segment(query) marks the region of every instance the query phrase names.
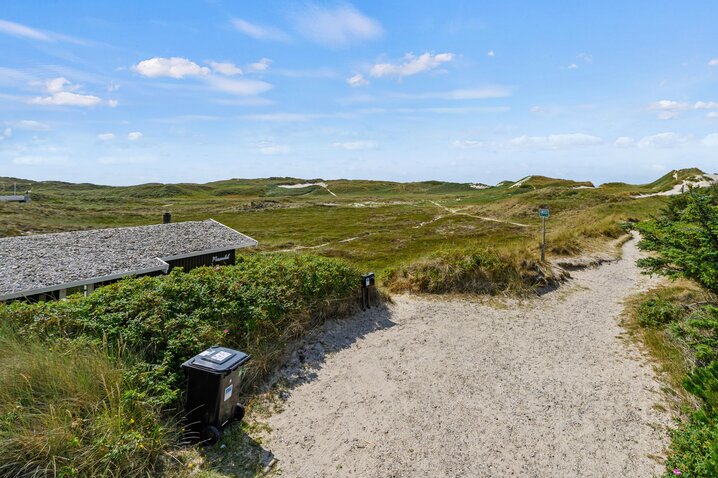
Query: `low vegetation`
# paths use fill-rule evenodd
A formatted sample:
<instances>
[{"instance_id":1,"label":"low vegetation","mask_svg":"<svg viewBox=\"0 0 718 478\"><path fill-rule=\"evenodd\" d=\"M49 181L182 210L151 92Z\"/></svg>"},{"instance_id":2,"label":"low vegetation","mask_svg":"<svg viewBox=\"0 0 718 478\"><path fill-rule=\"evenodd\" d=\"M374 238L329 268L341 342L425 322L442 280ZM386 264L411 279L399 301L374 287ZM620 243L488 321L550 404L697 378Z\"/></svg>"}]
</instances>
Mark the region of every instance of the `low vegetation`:
<instances>
[{"instance_id":1,"label":"low vegetation","mask_svg":"<svg viewBox=\"0 0 718 478\"><path fill-rule=\"evenodd\" d=\"M126 279L100 289L88 297L74 296L65 301L29 304L17 302L0 307L0 391L0 476L23 477L155 476L161 473L167 452L179 444L184 377L179 364L210 345L219 344L243 350L253 355L242 385L246 392L276 365L288 341L328 315L345 316L356 304L359 273L342 261L311 256L241 255L236 266L196 269L188 273L174 271L168 276Z\"/></svg>"},{"instance_id":2,"label":"low vegetation","mask_svg":"<svg viewBox=\"0 0 718 478\"><path fill-rule=\"evenodd\" d=\"M548 264L526 258L525 254L516 253L510 254L487 248L471 250L447 250L439 252L425 259L391 271L387 274L386 283L392 292L439 293L471 293L490 294L507 293L523 295L538 288L556 284L559 279Z\"/></svg>"},{"instance_id":3,"label":"low vegetation","mask_svg":"<svg viewBox=\"0 0 718 478\"><path fill-rule=\"evenodd\" d=\"M646 293L633 307L634 316L640 333L648 347L661 363L670 383L676 388L677 401L683 417L672 434L671 452L667 461L666 476L718 477L718 294L718 187L705 190L691 190L671 200L661 214L650 220L635 225L644 237L638 246L652 254L639 262L646 272L655 273L679 280L676 284Z\"/></svg>"}]
</instances>

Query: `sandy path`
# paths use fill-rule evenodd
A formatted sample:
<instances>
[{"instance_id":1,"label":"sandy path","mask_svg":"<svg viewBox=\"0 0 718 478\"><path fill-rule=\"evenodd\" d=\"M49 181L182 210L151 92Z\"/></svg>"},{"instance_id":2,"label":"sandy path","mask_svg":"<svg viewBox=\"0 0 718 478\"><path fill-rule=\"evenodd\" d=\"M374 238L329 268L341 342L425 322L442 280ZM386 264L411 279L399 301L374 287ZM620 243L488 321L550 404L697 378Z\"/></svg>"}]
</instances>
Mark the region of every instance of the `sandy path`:
<instances>
[{"instance_id":1,"label":"sandy path","mask_svg":"<svg viewBox=\"0 0 718 478\"><path fill-rule=\"evenodd\" d=\"M549 477L620 476L643 477L662 471L660 463L648 455L660 455L667 442L665 428L671 420L652 406L663 399L652 368L631 343L618 337L624 332L617 324L622 299L650 283L634 266L638 253L632 240L625 245L623 260L574 273L570 285L536 299L496 308L466 299L441 300L399 296L388 309L375 309L348 320L328 323L294 357L294 367L285 371L290 385L284 411L269 417L270 432L264 444L275 456L283 477L433 477L544 476Z\"/></svg>"}]
</instances>

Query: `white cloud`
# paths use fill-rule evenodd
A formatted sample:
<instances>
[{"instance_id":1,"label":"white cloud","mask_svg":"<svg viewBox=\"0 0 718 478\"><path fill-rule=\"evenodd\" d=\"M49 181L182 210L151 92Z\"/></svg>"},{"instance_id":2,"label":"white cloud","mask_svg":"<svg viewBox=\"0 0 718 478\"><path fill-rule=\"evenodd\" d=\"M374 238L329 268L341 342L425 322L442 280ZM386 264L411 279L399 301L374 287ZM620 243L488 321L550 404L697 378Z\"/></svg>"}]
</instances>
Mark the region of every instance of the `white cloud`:
<instances>
[{"instance_id":1,"label":"white cloud","mask_svg":"<svg viewBox=\"0 0 718 478\"><path fill-rule=\"evenodd\" d=\"M107 105L112 108L115 108L119 104L118 100L112 99L111 99L107 101Z\"/></svg>"},{"instance_id":2,"label":"white cloud","mask_svg":"<svg viewBox=\"0 0 718 478\"><path fill-rule=\"evenodd\" d=\"M13 163L17 165L28 166L42 166L65 165L69 164L68 158L64 156L38 156L33 155L29 156L21 156L13 158Z\"/></svg>"},{"instance_id":3,"label":"white cloud","mask_svg":"<svg viewBox=\"0 0 718 478\"><path fill-rule=\"evenodd\" d=\"M122 165L141 164L145 164L153 162L157 159L151 156L141 156L133 155L131 156L106 156L100 157L96 160L99 164L108 165Z\"/></svg>"},{"instance_id":4,"label":"white cloud","mask_svg":"<svg viewBox=\"0 0 718 478\"><path fill-rule=\"evenodd\" d=\"M272 62L272 60L267 58L263 58L258 61L250 64L249 64L247 68L249 72L262 72L267 70Z\"/></svg>"},{"instance_id":5,"label":"white cloud","mask_svg":"<svg viewBox=\"0 0 718 478\"><path fill-rule=\"evenodd\" d=\"M710 112L706 114L706 117L710 119L718 119L718 112Z\"/></svg>"},{"instance_id":6,"label":"white cloud","mask_svg":"<svg viewBox=\"0 0 718 478\"><path fill-rule=\"evenodd\" d=\"M243 71L231 62L209 62L210 66L214 72L219 73L226 76L241 75Z\"/></svg>"},{"instance_id":7,"label":"white cloud","mask_svg":"<svg viewBox=\"0 0 718 478\"><path fill-rule=\"evenodd\" d=\"M243 33L255 39L261 40L280 41L285 41L290 38L282 31L272 27L266 27L251 23L245 20L239 18L235 18L231 21L234 28Z\"/></svg>"},{"instance_id":8,"label":"white cloud","mask_svg":"<svg viewBox=\"0 0 718 478\"><path fill-rule=\"evenodd\" d=\"M36 97L30 100L31 104L64 106L77 106L90 107L98 105L102 102L101 98L91 95L78 94L65 91L61 91L50 96L42 97Z\"/></svg>"},{"instance_id":9,"label":"white cloud","mask_svg":"<svg viewBox=\"0 0 718 478\"><path fill-rule=\"evenodd\" d=\"M71 82L64 77L54 78L55 79L47 80L45 83L46 88L49 93L55 93L63 91L68 90L72 91L77 89L77 86L73 87L69 86ZM66 84L69 87L65 88Z\"/></svg>"},{"instance_id":10,"label":"white cloud","mask_svg":"<svg viewBox=\"0 0 718 478\"><path fill-rule=\"evenodd\" d=\"M582 133L569 133L565 134L554 134L546 136L529 136L525 135L514 138L508 142L510 146L525 147L541 149L563 149L597 145L603 143L603 139L599 137Z\"/></svg>"},{"instance_id":11,"label":"white cloud","mask_svg":"<svg viewBox=\"0 0 718 478\"><path fill-rule=\"evenodd\" d=\"M378 149L378 143L375 141L351 141L349 142L336 142L332 144L333 147L348 150L354 151L361 150L373 150Z\"/></svg>"},{"instance_id":12,"label":"white cloud","mask_svg":"<svg viewBox=\"0 0 718 478\"><path fill-rule=\"evenodd\" d=\"M710 102L699 101L694 104L693 108L696 109L718 109L718 102L714 102L710 101Z\"/></svg>"},{"instance_id":13,"label":"white cloud","mask_svg":"<svg viewBox=\"0 0 718 478\"><path fill-rule=\"evenodd\" d=\"M718 146L718 133L713 133L704 137L701 142L706 146L713 147L714 147Z\"/></svg>"},{"instance_id":14,"label":"white cloud","mask_svg":"<svg viewBox=\"0 0 718 478\"><path fill-rule=\"evenodd\" d=\"M109 141L115 139L115 135L112 133L102 133L97 135L98 139L102 140L103 141Z\"/></svg>"},{"instance_id":15,"label":"white cloud","mask_svg":"<svg viewBox=\"0 0 718 478\"><path fill-rule=\"evenodd\" d=\"M291 149L287 146L280 145L274 144L265 144L258 147L258 152L264 155L282 155L290 153Z\"/></svg>"},{"instance_id":16,"label":"white cloud","mask_svg":"<svg viewBox=\"0 0 718 478\"><path fill-rule=\"evenodd\" d=\"M22 120L12 123L16 128L21 129L28 130L41 131L50 129L47 124L32 120Z\"/></svg>"},{"instance_id":17,"label":"white cloud","mask_svg":"<svg viewBox=\"0 0 718 478\"><path fill-rule=\"evenodd\" d=\"M690 140L690 136L683 135L672 132L665 132L644 137L638 141L637 145L641 148L673 148Z\"/></svg>"},{"instance_id":18,"label":"white cloud","mask_svg":"<svg viewBox=\"0 0 718 478\"><path fill-rule=\"evenodd\" d=\"M588 64L591 64L593 59L591 54L586 53L581 53L577 54L576 58Z\"/></svg>"},{"instance_id":19,"label":"white cloud","mask_svg":"<svg viewBox=\"0 0 718 478\"><path fill-rule=\"evenodd\" d=\"M141 139L143 136L144 135L140 132L129 132L127 136L128 140L132 141L136 141Z\"/></svg>"},{"instance_id":20,"label":"white cloud","mask_svg":"<svg viewBox=\"0 0 718 478\"><path fill-rule=\"evenodd\" d=\"M377 78L389 76L390 77L402 77L414 75L419 73L437 68L443 63L452 61L455 56L451 53L441 53L435 55L427 52L417 57L410 53L406 54L402 63L393 64L391 63L385 63L375 64L370 71L370 75Z\"/></svg>"},{"instance_id":21,"label":"white cloud","mask_svg":"<svg viewBox=\"0 0 718 478\"><path fill-rule=\"evenodd\" d=\"M487 56L492 57L496 56L495 55L495 52L492 50L490 50L487 54Z\"/></svg>"},{"instance_id":22,"label":"white cloud","mask_svg":"<svg viewBox=\"0 0 718 478\"><path fill-rule=\"evenodd\" d=\"M349 78L347 78L346 82L352 87L356 87L365 86L369 84L370 82L361 74L357 74Z\"/></svg>"},{"instance_id":23,"label":"white cloud","mask_svg":"<svg viewBox=\"0 0 718 478\"><path fill-rule=\"evenodd\" d=\"M718 58L714 58L714 59L709 60L708 65L711 66L718 66Z\"/></svg>"},{"instance_id":24,"label":"white cloud","mask_svg":"<svg viewBox=\"0 0 718 478\"><path fill-rule=\"evenodd\" d=\"M679 111L689 109L689 105L687 103L670 100L661 100L655 102L648 105L648 110L656 110Z\"/></svg>"},{"instance_id":25,"label":"white cloud","mask_svg":"<svg viewBox=\"0 0 718 478\"><path fill-rule=\"evenodd\" d=\"M306 38L314 42L330 48L342 47L358 41L375 39L383 35L383 29L379 22L365 15L349 4L323 7L315 4L310 4L303 10L292 16L297 31Z\"/></svg>"},{"instance_id":26,"label":"white cloud","mask_svg":"<svg viewBox=\"0 0 718 478\"><path fill-rule=\"evenodd\" d=\"M50 36L38 30L19 24L3 20L0 20L0 32L13 36L35 40L49 42L54 40Z\"/></svg>"},{"instance_id":27,"label":"white cloud","mask_svg":"<svg viewBox=\"0 0 718 478\"><path fill-rule=\"evenodd\" d=\"M615 143L614 143L616 147L625 148L631 147L631 146L635 145L635 138L623 136L616 139Z\"/></svg>"},{"instance_id":28,"label":"white cloud","mask_svg":"<svg viewBox=\"0 0 718 478\"><path fill-rule=\"evenodd\" d=\"M4 139L12 137L12 128L8 127L6 128L5 128L1 136L0 135L0 139Z\"/></svg>"},{"instance_id":29,"label":"white cloud","mask_svg":"<svg viewBox=\"0 0 718 478\"><path fill-rule=\"evenodd\" d=\"M263 81L248 79L232 79L214 76L211 76L206 78L207 83L214 89L226 93L237 95L255 95L267 91L272 88L272 85Z\"/></svg>"},{"instance_id":30,"label":"white cloud","mask_svg":"<svg viewBox=\"0 0 718 478\"><path fill-rule=\"evenodd\" d=\"M475 149L484 146L484 142L475 140L454 140L451 144L452 148L465 150L470 149Z\"/></svg>"},{"instance_id":31,"label":"white cloud","mask_svg":"<svg viewBox=\"0 0 718 478\"><path fill-rule=\"evenodd\" d=\"M202 67L195 63L185 58L177 57L166 58L160 57L154 57L140 62L132 67L133 70L144 76L153 78L160 77L170 77L180 79L186 76L202 76L210 73L210 69L206 67Z\"/></svg>"},{"instance_id":32,"label":"white cloud","mask_svg":"<svg viewBox=\"0 0 718 478\"><path fill-rule=\"evenodd\" d=\"M478 100L509 97L512 93L511 88L499 85L495 86L490 86L467 89L461 89L446 91L435 91L416 93L392 93L388 95L393 98L406 99L432 99L455 100Z\"/></svg>"},{"instance_id":33,"label":"white cloud","mask_svg":"<svg viewBox=\"0 0 718 478\"><path fill-rule=\"evenodd\" d=\"M573 63L567 66L568 69L576 69L578 68L577 64Z\"/></svg>"},{"instance_id":34,"label":"white cloud","mask_svg":"<svg viewBox=\"0 0 718 478\"><path fill-rule=\"evenodd\" d=\"M657 119L664 120L668 120L678 118L679 112L691 108L688 103L669 100L660 100L648 105L647 109L651 111L658 111Z\"/></svg>"},{"instance_id":35,"label":"white cloud","mask_svg":"<svg viewBox=\"0 0 718 478\"><path fill-rule=\"evenodd\" d=\"M657 118L657 119L662 120L667 120L674 119L678 117L678 112L676 111L662 111L658 113Z\"/></svg>"}]
</instances>

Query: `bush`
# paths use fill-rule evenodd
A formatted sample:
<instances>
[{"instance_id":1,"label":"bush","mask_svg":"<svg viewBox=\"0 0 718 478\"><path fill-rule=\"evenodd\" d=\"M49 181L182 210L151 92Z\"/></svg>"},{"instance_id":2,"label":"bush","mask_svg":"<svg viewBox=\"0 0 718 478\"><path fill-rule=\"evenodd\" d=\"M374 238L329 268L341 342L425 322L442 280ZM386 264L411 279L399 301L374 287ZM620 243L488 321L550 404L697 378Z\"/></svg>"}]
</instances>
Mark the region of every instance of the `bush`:
<instances>
[{"instance_id":1,"label":"bush","mask_svg":"<svg viewBox=\"0 0 718 478\"><path fill-rule=\"evenodd\" d=\"M474 293L495 294L503 292L524 293L530 292L537 287L551 284L557 281L549 267L535 260L523 260L517 255L501 253L491 249L476 249L472 250L450 250L437 253L423 260L389 272L386 282L392 292L405 291L419 293Z\"/></svg>"},{"instance_id":2,"label":"bush","mask_svg":"<svg viewBox=\"0 0 718 478\"><path fill-rule=\"evenodd\" d=\"M638 312L638 319L640 324L645 327L659 327L679 320L682 315L683 308L678 304L667 300L657 299L651 299L640 304Z\"/></svg>"},{"instance_id":3,"label":"bush","mask_svg":"<svg viewBox=\"0 0 718 478\"><path fill-rule=\"evenodd\" d=\"M659 217L637 224L636 229L642 234L642 239L638 244L640 248L658 254L637 261L647 273L657 273L672 278L684 277L694 280L710 291L718 292L718 187L714 186L706 191L693 190L673 198Z\"/></svg>"},{"instance_id":4,"label":"bush","mask_svg":"<svg viewBox=\"0 0 718 478\"><path fill-rule=\"evenodd\" d=\"M167 276L131 278L101 288L88 297L77 295L61 302L0 304L0 324L6 324L13 332L0 331L0 476L156 476L156 457L174 443L180 428L165 423L164 418L180 415L184 375L180 368L181 363L210 345L218 344L243 350L253 355L242 385L245 390L275 366L287 341L327 315L345 315L356 305L359 273L342 261L310 256L242 255L235 266L195 269L188 273L176 270Z\"/></svg>"}]
</instances>

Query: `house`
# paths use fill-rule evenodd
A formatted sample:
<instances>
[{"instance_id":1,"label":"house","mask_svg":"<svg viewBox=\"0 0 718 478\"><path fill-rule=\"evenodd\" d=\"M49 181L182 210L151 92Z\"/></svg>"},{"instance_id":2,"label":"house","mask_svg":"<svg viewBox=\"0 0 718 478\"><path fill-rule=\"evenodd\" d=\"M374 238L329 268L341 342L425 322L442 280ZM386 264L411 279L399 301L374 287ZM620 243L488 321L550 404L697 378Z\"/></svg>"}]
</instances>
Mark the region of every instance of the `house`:
<instances>
[{"instance_id":1,"label":"house","mask_svg":"<svg viewBox=\"0 0 718 478\"><path fill-rule=\"evenodd\" d=\"M234 264L236 250L256 246L257 241L216 221L210 220L160 224L145 226L112 228L0 238L0 300L24 299L35 300L61 299L74 292L91 293L97 286L129 276L165 274L175 267L182 267L186 270L201 266Z\"/></svg>"}]
</instances>

